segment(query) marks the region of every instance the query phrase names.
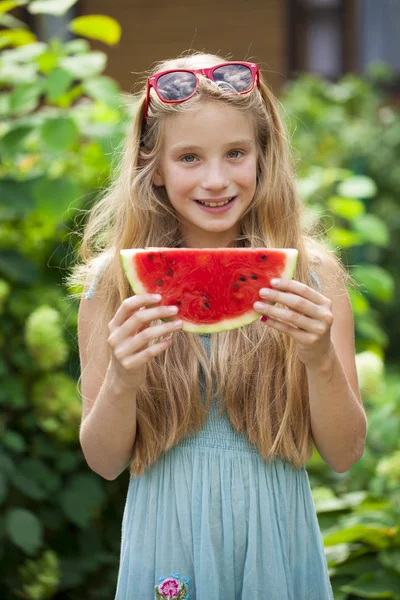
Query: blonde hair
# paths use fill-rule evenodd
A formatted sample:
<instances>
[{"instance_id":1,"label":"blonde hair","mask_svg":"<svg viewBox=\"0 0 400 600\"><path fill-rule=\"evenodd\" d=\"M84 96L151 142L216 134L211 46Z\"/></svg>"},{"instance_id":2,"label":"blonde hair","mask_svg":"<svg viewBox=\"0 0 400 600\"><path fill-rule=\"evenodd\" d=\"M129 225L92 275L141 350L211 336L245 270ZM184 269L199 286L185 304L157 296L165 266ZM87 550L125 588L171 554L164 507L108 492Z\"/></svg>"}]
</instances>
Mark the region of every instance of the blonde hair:
<instances>
[{"instance_id":1,"label":"blonde hair","mask_svg":"<svg viewBox=\"0 0 400 600\"><path fill-rule=\"evenodd\" d=\"M69 285L82 285L90 279L94 264L107 255L109 260L97 291L103 300L97 319L99 329L111 320L123 300L133 294L121 266L119 251L124 248L175 247L183 244L179 226L179 219L164 190L152 184L162 142L162 126L167 116L190 110L206 100L225 103L253 116L258 142L258 164L257 185L254 199L240 221L240 233L235 244L247 247L297 248L299 253L294 278L309 285L310 262L314 262L316 273L322 255L331 255L344 282L352 280L340 260L317 239L317 224L305 223L305 208L297 195L287 136L279 114L279 104L266 84L246 95L231 94L203 77L196 95L187 102L170 105L163 103L152 93L147 123L143 127L144 91L140 92L137 112L127 132L122 159L111 187L90 211L79 252L81 264L76 265L67 279ZM138 476L161 455L187 435L198 431L207 418L212 398L212 379L215 378L216 395L236 432L245 432L264 459L282 458L301 468L312 454L312 444L306 368L296 355L294 340L257 320L246 327L211 335L211 354L209 360L198 335L177 330L172 345L149 363L147 380L137 393L137 432L130 471ZM158 64L153 72L175 68L199 68L224 62L223 57L207 54L191 54ZM206 396L203 405L199 387L199 364L205 372Z\"/></svg>"}]
</instances>

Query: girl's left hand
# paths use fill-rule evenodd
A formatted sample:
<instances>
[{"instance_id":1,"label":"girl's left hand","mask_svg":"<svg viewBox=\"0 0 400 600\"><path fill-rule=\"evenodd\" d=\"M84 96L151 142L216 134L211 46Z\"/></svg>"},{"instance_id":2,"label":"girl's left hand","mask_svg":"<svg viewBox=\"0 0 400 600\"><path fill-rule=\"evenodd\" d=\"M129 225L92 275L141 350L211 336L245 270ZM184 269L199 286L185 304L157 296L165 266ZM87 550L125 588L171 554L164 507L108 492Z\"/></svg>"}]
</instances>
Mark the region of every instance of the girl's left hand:
<instances>
[{"instance_id":1,"label":"girl's left hand","mask_svg":"<svg viewBox=\"0 0 400 600\"><path fill-rule=\"evenodd\" d=\"M297 356L308 368L315 368L322 364L333 350L333 345L330 334L333 321L332 306L332 301L305 284L295 280L280 279L277 283L272 283L276 280L271 280L271 284L275 289L260 289L260 296L264 302L257 302L253 305L254 309L267 317L266 324L291 336L297 343ZM289 308L276 307L270 304L276 302Z\"/></svg>"}]
</instances>

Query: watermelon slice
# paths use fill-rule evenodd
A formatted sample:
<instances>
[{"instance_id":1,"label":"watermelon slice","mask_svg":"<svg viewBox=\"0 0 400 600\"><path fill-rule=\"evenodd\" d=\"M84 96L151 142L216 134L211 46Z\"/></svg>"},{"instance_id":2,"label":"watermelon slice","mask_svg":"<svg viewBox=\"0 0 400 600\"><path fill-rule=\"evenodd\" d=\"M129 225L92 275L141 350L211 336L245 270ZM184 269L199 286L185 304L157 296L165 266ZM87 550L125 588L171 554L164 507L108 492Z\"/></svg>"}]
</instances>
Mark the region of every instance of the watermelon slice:
<instances>
[{"instance_id":1,"label":"watermelon slice","mask_svg":"<svg viewBox=\"0 0 400 600\"><path fill-rule=\"evenodd\" d=\"M254 301L260 300L259 290L264 287L270 287L270 281L273 277L292 278L294 273L298 254L297 249L235 248L202 249L196 248L147 248L145 249L125 249L120 251L124 271L135 294L152 293L160 293L162 297L161 304L179 306L178 316L183 322L182 330L198 333L210 333L233 329L246 325L261 317L253 308Z\"/></svg>"}]
</instances>

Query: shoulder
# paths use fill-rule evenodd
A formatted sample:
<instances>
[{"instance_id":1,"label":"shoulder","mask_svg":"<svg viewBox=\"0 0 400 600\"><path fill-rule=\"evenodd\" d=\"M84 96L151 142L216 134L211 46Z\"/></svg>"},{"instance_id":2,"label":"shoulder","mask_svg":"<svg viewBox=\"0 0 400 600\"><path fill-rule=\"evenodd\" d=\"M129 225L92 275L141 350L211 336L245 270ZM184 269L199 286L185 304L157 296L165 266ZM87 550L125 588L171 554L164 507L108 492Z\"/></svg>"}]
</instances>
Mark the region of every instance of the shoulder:
<instances>
[{"instance_id":1,"label":"shoulder","mask_svg":"<svg viewBox=\"0 0 400 600\"><path fill-rule=\"evenodd\" d=\"M98 285L107 268L110 264L113 258L113 253L111 250L107 250L93 258L89 264L88 274L85 282L83 295L84 299L88 300L92 299Z\"/></svg>"}]
</instances>

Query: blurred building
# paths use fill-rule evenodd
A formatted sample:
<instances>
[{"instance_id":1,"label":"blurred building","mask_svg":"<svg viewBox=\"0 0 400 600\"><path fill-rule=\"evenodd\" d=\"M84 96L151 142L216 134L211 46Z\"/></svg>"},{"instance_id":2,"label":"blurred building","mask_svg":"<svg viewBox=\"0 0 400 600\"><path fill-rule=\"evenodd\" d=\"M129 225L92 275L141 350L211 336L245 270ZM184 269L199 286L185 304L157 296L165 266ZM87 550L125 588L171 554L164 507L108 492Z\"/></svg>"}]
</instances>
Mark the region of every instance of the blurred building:
<instances>
[{"instance_id":1,"label":"blurred building","mask_svg":"<svg viewBox=\"0 0 400 600\"><path fill-rule=\"evenodd\" d=\"M276 92L284 81L301 72L315 72L334 81L348 71L362 73L370 61L383 61L400 72L400 0L218 0L184 0L80 0L67 17L89 14L105 14L116 18L122 25L123 34L118 46L106 49L109 58L107 73L118 80L125 90L131 90L138 76L159 60L174 57L189 49L204 50L221 54L239 60L256 60ZM92 44L104 50L103 44ZM45 29L41 21L42 36Z\"/></svg>"}]
</instances>

